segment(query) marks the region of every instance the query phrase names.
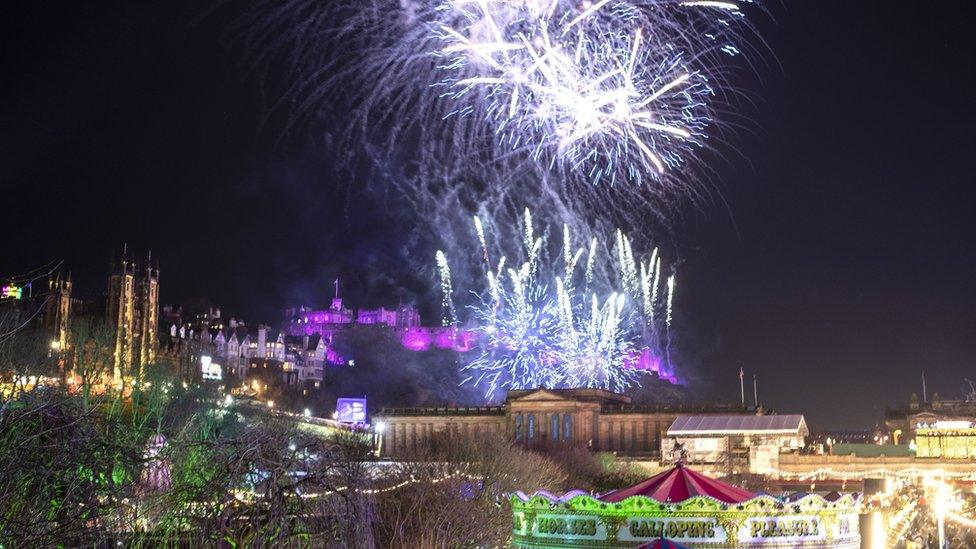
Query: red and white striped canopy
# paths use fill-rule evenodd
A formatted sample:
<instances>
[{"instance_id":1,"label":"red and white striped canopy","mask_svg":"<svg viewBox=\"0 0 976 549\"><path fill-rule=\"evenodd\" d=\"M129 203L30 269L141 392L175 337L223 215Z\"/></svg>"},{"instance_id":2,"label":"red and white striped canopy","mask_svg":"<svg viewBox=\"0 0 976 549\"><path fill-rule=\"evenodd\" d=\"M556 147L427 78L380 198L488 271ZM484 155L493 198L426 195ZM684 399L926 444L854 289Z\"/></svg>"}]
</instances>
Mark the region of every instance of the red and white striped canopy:
<instances>
[{"instance_id":1,"label":"red and white striped canopy","mask_svg":"<svg viewBox=\"0 0 976 549\"><path fill-rule=\"evenodd\" d=\"M599 499L606 502L614 503L619 502L629 497L638 495L645 496L660 502L674 503L683 501L696 496L708 496L726 503L740 503L755 497L754 493L727 483L712 479L679 464L674 468L647 479L633 486L613 491L603 495Z\"/></svg>"}]
</instances>

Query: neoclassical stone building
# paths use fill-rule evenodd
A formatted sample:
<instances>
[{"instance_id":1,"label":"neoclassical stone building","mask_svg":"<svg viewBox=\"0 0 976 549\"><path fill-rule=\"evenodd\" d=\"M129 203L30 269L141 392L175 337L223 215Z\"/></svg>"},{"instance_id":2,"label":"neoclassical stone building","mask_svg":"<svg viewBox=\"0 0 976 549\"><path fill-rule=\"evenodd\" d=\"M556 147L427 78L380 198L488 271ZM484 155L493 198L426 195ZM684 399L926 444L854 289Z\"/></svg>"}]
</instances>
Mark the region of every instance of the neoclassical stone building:
<instances>
[{"instance_id":1,"label":"neoclassical stone building","mask_svg":"<svg viewBox=\"0 0 976 549\"><path fill-rule=\"evenodd\" d=\"M584 446L597 451L611 451L623 456L650 457L659 456L662 437L679 414L737 414L754 415L755 411L744 407L716 404L672 405L633 404L629 397L597 389L538 389L510 391L502 406L455 407L382 408L373 421L384 423L382 453L384 457L398 457L408 455L423 445L435 432L458 436L476 437L481 434L500 433L520 444L530 447L541 447L553 444Z\"/></svg>"}]
</instances>

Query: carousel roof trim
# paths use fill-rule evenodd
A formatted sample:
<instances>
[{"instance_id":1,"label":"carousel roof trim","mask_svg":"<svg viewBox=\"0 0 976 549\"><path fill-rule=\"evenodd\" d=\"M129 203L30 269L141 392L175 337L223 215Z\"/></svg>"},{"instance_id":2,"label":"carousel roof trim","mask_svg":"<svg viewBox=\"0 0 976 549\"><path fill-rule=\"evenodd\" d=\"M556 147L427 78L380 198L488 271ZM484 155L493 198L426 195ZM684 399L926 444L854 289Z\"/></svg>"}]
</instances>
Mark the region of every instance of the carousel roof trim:
<instances>
[{"instance_id":1,"label":"carousel roof trim","mask_svg":"<svg viewBox=\"0 0 976 549\"><path fill-rule=\"evenodd\" d=\"M809 435L804 416L799 414L788 415L751 416L741 415L683 415L677 417L667 431L667 436L690 436L736 434L762 434Z\"/></svg>"},{"instance_id":2,"label":"carousel roof trim","mask_svg":"<svg viewBox=\"0 0 976 549\"><path fill-rule=\"evenodd\" d=\"M725 503L740 503L755 497L754 493L734 485L711 478L679 464L673 468L646 479L635 485L600 495L599 500L610 502L618 502L632 496L644 496L662 502L673 502L684 501L695 496L706 496Z\"/></svg>"},{"instance_id":3,"label":"carousel roof trim","mask_svg":"<svg viewBox=\"0 0 976 549\"><path fill-rule=\"evenodd\" d=\"M580 490L573 490L560 497L545 491L538 491L531 495L518 491L510 495L511 502L525 508L554 509L566 509L614 514L626 513L634 510L643 511L666 510L670 513L677 511L701 511L706 503L712 508L730 512L781 511L796 512L845 509L856 508L862 501L861 493L846 493L837 498L827 498L819 494L806 494L798 499L791 500L766 494L762 494L738 503L728 503L710 496L694 496L682 501L660 501L650 497L640 495L632 496L618 502L608 502Z\"/></svg>"}]
</instances>

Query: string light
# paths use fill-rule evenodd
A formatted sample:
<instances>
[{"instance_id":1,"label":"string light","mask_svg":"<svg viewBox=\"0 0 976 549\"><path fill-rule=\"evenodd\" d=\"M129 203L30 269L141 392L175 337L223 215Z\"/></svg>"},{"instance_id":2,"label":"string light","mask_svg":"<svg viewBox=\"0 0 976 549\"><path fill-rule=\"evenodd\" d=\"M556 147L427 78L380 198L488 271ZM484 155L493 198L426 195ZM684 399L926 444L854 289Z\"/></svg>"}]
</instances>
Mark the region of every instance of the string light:
<instances>
[{"instance_id":1,"label":"string light","mask_svg":"<svg viewBox=\"0 0 976 549\"><path fill-rule=\"evenodd\" d=\"M782 479L803 481L829 478L843 480L859 480L867 477L890 476L904 478L937 477L943 477L958 478L964 480L976 480L976 475L973 471L959 472L953 471L920 469L916 467L905 469L878 468L864 471L844 471L825 467L806 472L801 472L777 470L773 470L773 474Z\"/></svg>"},{"instance_id":2,"label":"string light","mask_svg":"<svg viewBox=\"0 0 976 549\"><path fill-rule=\"evenodd\" d=\"M348 486L343 486L322 492L316 492L300 494L300 497L304 499L315 499L343 492L347 492L358 493L368 495L381 494L391 492L413 484L424 482L411 475L410 478L390 486L379 488L374 488L356 489L350 490ZM427 480L431 484L437 484L454 479L459 479L482 482L487 477L480 477L475 475L463 474L459 470L441 477ZM240 501L250 501L262 495L257 492L252 490L233 490L233 496Z\"/></svg>"}]
</instances>

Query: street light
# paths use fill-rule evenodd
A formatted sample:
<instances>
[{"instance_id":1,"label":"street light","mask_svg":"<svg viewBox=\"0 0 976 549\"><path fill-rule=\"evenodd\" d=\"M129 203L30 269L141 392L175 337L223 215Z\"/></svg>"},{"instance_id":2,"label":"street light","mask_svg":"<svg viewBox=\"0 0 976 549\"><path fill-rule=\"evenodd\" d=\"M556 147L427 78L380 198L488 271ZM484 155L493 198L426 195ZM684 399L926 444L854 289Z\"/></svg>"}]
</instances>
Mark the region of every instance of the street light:
<instances>
[{"instance_id":1,"label":"street light","mask_svg":"<svg viewBox=\"0 0 976 549\"><path fill-rule=\"evenodd\" d=\"M267 403L267 407L269 408L273 408L274 406L274 401L272 400L268 400Z\"/></svg>"},{"instance_id":2,"label":"street light","mask_svg":"<svg viewBox=\"0 0 976 549\"><path fill-rule=\"evenodd\" d=\"M306 408L305 408L303 412L303 416L307 418L311 417L311 413L310 409Z\"/></svg>"},{"instance_id":3,"label":"street light","mask_svg":"<svg viewBox=\"0 0 976 549\"><path fill-rule=\"evenodd\" d=\"M60 350L61 346L60 342L57 340L52 340L50 343L50 347L51 349L56 351Z\"/></svg>"}]
</instances>

